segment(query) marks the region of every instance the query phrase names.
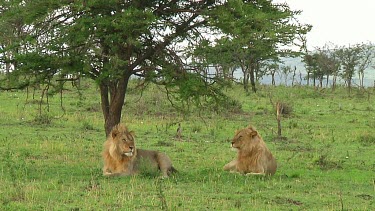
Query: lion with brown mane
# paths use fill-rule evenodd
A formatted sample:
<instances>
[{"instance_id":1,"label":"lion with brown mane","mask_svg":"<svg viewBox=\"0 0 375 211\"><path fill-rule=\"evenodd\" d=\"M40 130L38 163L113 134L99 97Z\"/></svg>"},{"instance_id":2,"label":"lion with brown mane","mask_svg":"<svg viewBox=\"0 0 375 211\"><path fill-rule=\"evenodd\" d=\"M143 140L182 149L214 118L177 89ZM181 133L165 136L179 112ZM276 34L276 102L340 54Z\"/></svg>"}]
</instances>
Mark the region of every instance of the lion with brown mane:
<instances>
[{"instance_id":1,"label":"lion with brown mane","mask_svg":"<svg viewBox=\"0 0 375 211\"><path fill-rule=\"evenodd\" d=\"M157 151L149 150L137 149L135 145L134 131L129 131L127 127L123 124L119 124L114 126L109 135L104 145L104 149L102 154L104 162L103 173L106 176L122 176L135 175L142 172L141 166L146 163L150 169L157 169L161 171L163 177L167 177L176 170L172 165L171 159L165 154Z\"/></svg>"},{"instance_id":2,"label":"lion with brown mane","mask_svg":"<svg viewBox=\"0 0 375 211\"><path fill-rule=\"evenodd\" d=\"M271 175L275 174L277 167L276 161L272 154L259 134L254 127L251 125L243 129L236 131L235 135L231 143L233 149L236 149L238 153L236 159L232 161L225 165L223 169L226 171L242 173L243 174L250 174Z\"/></svg>"}]
</instances>

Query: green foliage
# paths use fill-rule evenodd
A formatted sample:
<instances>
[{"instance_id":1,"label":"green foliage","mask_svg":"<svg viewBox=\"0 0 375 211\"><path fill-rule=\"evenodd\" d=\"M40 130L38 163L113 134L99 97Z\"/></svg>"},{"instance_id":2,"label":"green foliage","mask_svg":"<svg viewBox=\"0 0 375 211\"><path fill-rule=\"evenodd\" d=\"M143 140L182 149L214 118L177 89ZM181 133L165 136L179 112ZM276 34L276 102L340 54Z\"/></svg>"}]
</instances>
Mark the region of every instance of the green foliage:
<instances>
[{"instance_id":1,"label":"green foliage","mask_svg":"<svg viewBox=\"0 0 375 211\"><path fill-rule=\"evenodd\" d=\"M286 54L285 49L281 49L282 46L293 45L295 41L304 36L312 28L308 25L302 25L289 22L300 11L293 11L286 5L275 4L270 1L254 1L248 4L246 1L230 0L224 4L210 11L210 24L225 32L225 36L215 39L215 42L204 40L197 46L193 48L192 53L198 59L194 61L200 65L213 65L222 69L225 75L228 75L228 68L240 68L243 73L243 82L245 90L248 91L249 77L254 92L256 91L255 84L256 76L261 76L261 65L269 63L270 60L277 60L278 57ZM287 52L291 55L298 54L297 52Z\"/></svg>"},{"instance_id":2,"label":"green foliage","mask_svg":"<svg viewBox=\"0 0 375 211\"><path fill-rule=\"evenodd\" d=\"M190 111L191 106L203 108L210 110L218 110L227 104L223 103L229 98L224 94L223 89L225 84L221 84L212 83L208 81L204 81L200 76L192 73L186 73L176 77L170 78L171 82L166 82L166 90L170 99L172 104L176 106L179 110L183 110Z\"/></svg>"},{"instance_id":3,"label":"green foliage","mask_svg":"<svg viewBox=\"0 0 375 211\"><path fill-rule=\"evenodd\" d=\"M220 91L225 85L223 78L217 77L210 78L210 83L215 83L219 86L207 85L207 75L201 74L203 66L193 64L192 71L188 64L193 58L188 54L190 46L195 49L201 41L212 35L222 34L224 39L231 37L225 46L232 45L239 49L247 46L248 52L236 59L246 60L249 55L256 55L258 59L250 61L258 62L260 58L270 57L279 44L289 44L296 34L304 34L303 27L287 23L297 13L290 10L287 5L276 5L269 1L148 1L133 1L119 2L114 0L106 1L36 1L5 2L0 21L0 29L14 28L14 31L8 31L0 36L6 45L1 53L5 64L13 66L8 78L0 86L6 89L22 89L33 84L47 84L55 87L53 79L57 74L62 78L68 74L72 74L78 77L89 77L100 85L102 102L109 102L102 108L109 108L102 113L107 121L109 111L120 113L130 76L136 75L152 82L178 88L173 91L181 95L177 99L194 102L197 106L203 104L202 97L207 103L203 105L217 107L227 99ZM237 51L226 54L226 60L239 52ZM225 65L226 76L232 66ZM190 45L180 51L178 46L186 46L186 41ZM109 100L110 95L119 97ZM219 41L219 49L224 43ZM170 76L173 80L164 78ZM214 57L205 55L209 59ZM232 61L226 61L233 65Z\"/></svg>"}]
</instances>

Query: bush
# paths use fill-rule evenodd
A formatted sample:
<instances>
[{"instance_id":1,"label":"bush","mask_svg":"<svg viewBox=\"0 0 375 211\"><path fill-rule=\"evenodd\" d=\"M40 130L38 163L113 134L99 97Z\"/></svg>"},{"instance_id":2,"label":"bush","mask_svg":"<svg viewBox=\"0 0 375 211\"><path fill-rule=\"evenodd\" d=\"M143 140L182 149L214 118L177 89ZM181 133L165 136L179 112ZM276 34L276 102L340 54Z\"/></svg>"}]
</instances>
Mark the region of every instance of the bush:
<instances>
[{"instance_id":1,"label":"bush","mask_svg":"<svg viewBox=\"0 0 375 211\"><path fill-rule=\"evenodd\" d=\"M238 113L242 112L242 105L240 101L233 99L229 99L225 101L222 102L224 103L223 108L228 111L236 113Z\"/></svg>"},{"instance_id":2,"label":"bush","mask_svg":"<svg viewBox=\"0 0 375 211\"><path fill-rule=\"evenodd\" d=\"M370 133L365 133L367 134L364 134L360 136L359 136L358 140L362 145L366 146L370 146L374 144L375 144L375 135L369 134Z\"/></svg>"},{"instance_id":3,"label":"bush","mask_svg":"<svg viewBox=\"0 0 375 211\"><path fill-rule=\"evenodd\" d=\"M42 125L48 125L52 123L52 117L50 115L46 114L41 114L37 116L36 116L32 122L33 124Z\"/></svg>"},{"instance_id":4,"label":"bush","mask_svg":"<svg viewBox=\"0 0 375 211\"><path fill-rule=\"evenodd\" d=\"M288 116L292 114L293 112L293 107L290 105L286 103L282 102L280 102L280 103L282 107L281 114L285 116Z\"/></svg>"}]
</instances>

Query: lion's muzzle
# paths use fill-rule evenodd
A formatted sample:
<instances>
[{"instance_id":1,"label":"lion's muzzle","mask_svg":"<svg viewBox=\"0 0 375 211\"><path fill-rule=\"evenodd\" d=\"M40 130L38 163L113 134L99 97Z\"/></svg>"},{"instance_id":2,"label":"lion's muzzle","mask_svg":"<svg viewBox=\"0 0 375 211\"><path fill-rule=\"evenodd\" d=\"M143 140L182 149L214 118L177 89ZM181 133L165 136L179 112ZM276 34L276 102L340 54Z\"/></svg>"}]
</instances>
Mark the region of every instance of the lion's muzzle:
<instances>
[{"instance_id":1,"label":"lion's muzzle","mask_svg":"<svg viewBox=\"0 0 375 211\"><path fill-rule=\"evenodd\" d=\"M126 156L130 157L133 156L133 152L127 152L122 155Z\"/></svg>"},{"instance_id":2,"label":"lion's muzzle","mask_svg":"<svg viewBox=\"0 0 375 211\"><path fill-rule=\"evenodd\" d=\"M134 155L134 147L129 147L129 152L124 152L123 155L126 156L130 157Z\"/></svg>"}]
</instances>

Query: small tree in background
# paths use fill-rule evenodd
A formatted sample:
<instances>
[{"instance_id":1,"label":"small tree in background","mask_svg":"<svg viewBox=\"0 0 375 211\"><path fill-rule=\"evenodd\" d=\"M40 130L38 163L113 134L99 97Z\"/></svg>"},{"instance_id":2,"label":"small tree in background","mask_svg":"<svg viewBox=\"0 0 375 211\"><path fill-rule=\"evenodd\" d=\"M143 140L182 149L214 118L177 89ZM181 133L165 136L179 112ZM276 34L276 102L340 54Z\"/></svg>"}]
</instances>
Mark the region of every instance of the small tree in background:
<instances>
[{"instance_id":1,"label":"small tree in background","mask_svg":"<svg viewBox=\"0 0 375 211\"><path fill-rule=\"evenodd\" d=\"M375 55L374 46L370 44L355 44L357 45L346 47L340 47L336 52L341 64L343 71L341 76L345 81L348 88L349 94L351 91L353 77L356 72L358 73L360 83L359 86L363 89L364 70L370 66Z\"/></svg>"},{"instance_id":2,"label":"small tree in background","mask_svg":"<svg viewBox=\"0 0 375 211\"><path fill-rule=\"evenodd\" d=\"M275 75L279 70L280 66L278 61L277 60L273 60L275 61L267 62L265 64L265 68L266 74L271 76L271 85L274 86L276 85L275 79Z\"/></svg>"},{"instance_id":3,"label":"small tree in background","mask_svg":"<svg viewBox=\"0 0 375 211\"><path fill-rule=\"evenodd\" d=\"M357 70L359 81L360 85L359 83L360 88L364 88L364 78L365 76L364 71L368 68L369 68L373 61L373 59L375 56L375 47L373 44L369 43L367 44L360 44L358 47L361 49L360 54L361 60L360 58L359 64L357 68Z\"/></svg>"}]
</instances>

